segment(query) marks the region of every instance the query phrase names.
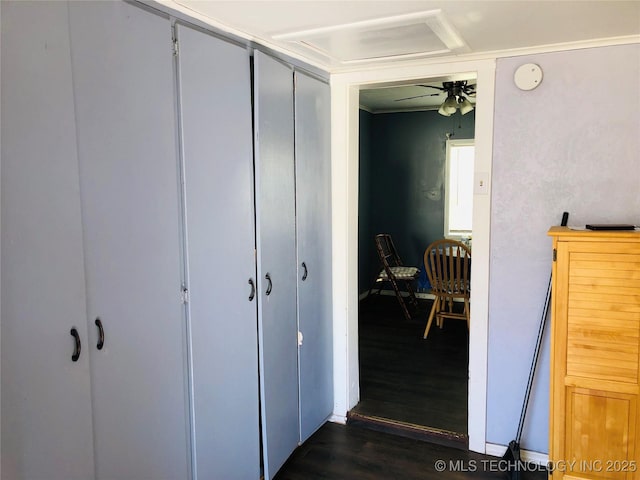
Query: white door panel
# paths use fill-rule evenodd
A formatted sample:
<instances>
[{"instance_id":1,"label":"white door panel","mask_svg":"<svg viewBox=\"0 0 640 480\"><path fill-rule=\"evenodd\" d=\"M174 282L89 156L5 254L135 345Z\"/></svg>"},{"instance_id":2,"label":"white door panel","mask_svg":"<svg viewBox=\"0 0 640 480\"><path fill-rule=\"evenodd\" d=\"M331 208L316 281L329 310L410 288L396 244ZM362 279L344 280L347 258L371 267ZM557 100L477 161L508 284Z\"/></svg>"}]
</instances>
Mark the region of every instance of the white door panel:
<instances>
[{"instance_id":1,"label":"white door panel","mask_svg":"<svg viewBox=\"0 0 640 480\"><path fill-rule=\"evenodd\" d=\"M186 329L180 297L181 276L180 211L172 51L170 47L171 31L169 20L123 2L70 2L72 57L77 118L86 263L94 416L96 472L98 479L184 479L189 475L188 433L188 410L185 369L186 359ZM105 342L103 350L96 349L98 333L93 322L99 317L104 327Z\"/></svg>"},{"instance_id":2,"label":"white door panel","mask_svg":"<svg viewBox=\"0 0 640 480\"><path fill-rule=\"evenodd\" d=\"M184 163L189 291L189 317L191 334L195 443L195 472L198 479L258 479L260 475L260 456L256 299L250 300L250 278L255 286L255 244L253 198L253 166L250 68L248 51L183 25L178 25L180 96Z\"/></svg>"},{"instance_id":3,"label":"white door panel","mask_svg":"<svg viewBox=\"0 0 640 480\"><path fill-rule=\"evenodd\" d=\"M2 82L2 186L2 280L2 479L91 479L94 471L90 388L79 184L71 71L67 4L62 2L1 2ZM73 363L74 340L70 334L71 328L76 328L82 347L78 360Z\"/></svg>"},{"instance_id":4,"label":"white door panel","mask_svg":"<svg viewBox=\"0 0 640 480\"><path fill-rule=\"evenodd\" d=\"M254 58L254 84L256 207L259 303L260 372L263 447L266 478L270 480L298 445L299 437L297 350L295 212L293 97L293 80L291 68L257 51Z\"/></svg>"},{"instance_id":5,"label":"white door panel","mask_svg":"<svg viewBox=\"0 0 640 480\"><path fill-rule=\"evenodd\" d=\"M333 408L333 377L331 259L330 110L330 94L328 85L307 75L296 72L295 101L296 175L296 215L298 270L298 323L304 340L299 348L300 419L301 441L305 441L331 415Z\"/></svg>"}]
</instances>

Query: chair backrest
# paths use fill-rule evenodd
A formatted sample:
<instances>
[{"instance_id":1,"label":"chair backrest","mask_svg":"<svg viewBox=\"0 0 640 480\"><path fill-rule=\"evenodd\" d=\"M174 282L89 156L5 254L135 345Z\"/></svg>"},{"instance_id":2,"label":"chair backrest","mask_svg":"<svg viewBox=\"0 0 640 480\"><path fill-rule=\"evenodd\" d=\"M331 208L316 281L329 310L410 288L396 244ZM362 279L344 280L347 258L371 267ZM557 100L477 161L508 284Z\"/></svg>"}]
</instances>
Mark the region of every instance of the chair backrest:
<instances>
[{"instance_id":1,"label":"chair backrest","mask_svg":"<svg viewBox=\"0 0 640 480\"><path fill-rule=\"evenodd\" d=\"M425 249L424 260L426 272L434 294L452 298L470 298L470 279L471 251L466 245L458 241L447 239L442 239L434 242Z\"/></svg>"},{"instance_id":2,"label":"chair backrest","mask_svg":"<svg viewBox=\"0 0 640 480\"><path fill-rule=\"evenodd\" d=\"M382 266L387 270L391 267L403 265L401 260L395 248L392 238L390 234L377 234L375 237L375 242L378 255Z\"/></svg>"}]
</instances>

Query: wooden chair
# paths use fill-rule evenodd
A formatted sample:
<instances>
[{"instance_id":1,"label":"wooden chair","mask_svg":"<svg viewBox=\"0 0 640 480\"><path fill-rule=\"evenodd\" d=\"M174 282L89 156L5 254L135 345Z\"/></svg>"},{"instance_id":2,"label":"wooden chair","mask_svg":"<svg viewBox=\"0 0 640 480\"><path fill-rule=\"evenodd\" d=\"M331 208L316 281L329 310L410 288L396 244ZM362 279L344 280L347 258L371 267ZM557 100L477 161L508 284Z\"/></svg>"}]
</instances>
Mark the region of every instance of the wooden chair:
<instances>
[{"instance_id":1,"label":"wooden chair","mask_svg":"<svg viewBox=\"0 0 640 480\"><path fill-rule=\"evenodd\" d=\"M400 291L399 284L403 283L408 294L407 299L412 306L417 307L418 304L412 284L418 278L420 270L416 267L410 266L404 266L398 254L390 234L376 234L375 239L376 248L382 267L373 284L379 284L378 293L381 291L381 287L383 283L387 282L391 284L405 316L407 320L411 320L411 315L406 305L405 298ZM369 291L369 295L373 289L373 285Z\"/></svg>"},{"instance_id":2,"label":"wooden chair","mask_svg":"<svg viewBox=\"0 0 640 480\"><path fill-rule=\"evenodd\" d=\"M434 316L438 326L442 327L445 318L450 318L466 320L468 328L470 324L470 279L471 251L466 245L459 241L443 239L434 242L426 248L424 255L424 262L426 271L435 299L429 315L423 338L427 338ZM463 313L454 312L454 300L461 300L465 303Z\"/></svg>"}]
</instances>

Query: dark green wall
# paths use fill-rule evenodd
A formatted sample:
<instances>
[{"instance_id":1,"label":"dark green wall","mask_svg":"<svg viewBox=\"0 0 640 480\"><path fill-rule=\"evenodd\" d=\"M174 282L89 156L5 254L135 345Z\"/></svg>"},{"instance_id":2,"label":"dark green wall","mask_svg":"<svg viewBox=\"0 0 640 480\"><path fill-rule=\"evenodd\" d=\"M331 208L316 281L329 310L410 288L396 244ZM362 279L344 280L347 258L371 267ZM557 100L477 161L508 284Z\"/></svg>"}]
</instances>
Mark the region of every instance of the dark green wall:
<instances>
[{"instance_id":1,"label":"dark green wall","mask_svg":"<svg viewBox=\"0 0 640 480\"><path fill-rule=\"evenodd\" d=\"M359 288L361 292L368 290L379 266L375 250L373 238L376 233L390 233L405 264L418 266L422 264L422 254L430 242L443 237L444 217L444 174L447 133L452 133L451 139L466 139L474 137L475 110L463 116L458 113L451 117L444 117L434 111L381 114L373 115L360 110L360 135L359 280Z\"/></svg>"},{"instance_id":2,"label":"dark green wall","mask_svg":"<svg viewBox=\"0 0 640 480\"><path fill-rule=\"evenodd\" d=\"M377 262L372 264L371 254L375 254L375 250L373 250L373 233L370 219L371 205L370 193L371 181L371 151L370 147L371 141L371 126L373 115L363 110L359 110L359 156L360 160L359 165L359 233L359 291L361 292L369 288L375 274L375 268L377 268Z\"/></svg>"}]
</instances>

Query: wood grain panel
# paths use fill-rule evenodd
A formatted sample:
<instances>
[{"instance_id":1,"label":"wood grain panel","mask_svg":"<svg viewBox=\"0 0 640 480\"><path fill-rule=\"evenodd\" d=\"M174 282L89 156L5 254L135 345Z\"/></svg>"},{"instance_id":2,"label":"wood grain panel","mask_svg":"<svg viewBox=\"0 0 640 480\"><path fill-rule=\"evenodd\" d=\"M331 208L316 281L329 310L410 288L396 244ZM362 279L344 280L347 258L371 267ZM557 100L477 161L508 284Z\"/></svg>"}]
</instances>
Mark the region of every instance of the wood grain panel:
<instances>
[{"instance_id":1,"label":"wood grain panel","mask_svg":"<svg viewBox=\"0 0 640 480\"><path fill-rule=\"evenodd\" d=\"M573 278L583 277L592 282L596 282L603 281L608 279L613 280L613 279L622 278L626 280L636 280L640 279L640 270L634 270L630 269L615 271L615 270L607 272L607 279L597 278L601 271L601 270L590 268L574 266L571 272Z\"/></svg>"},{"instance_id":2,"label":"wood grain panel","mask_svg":"<svg viewBox=\"0 0 640 480\"><path fill-rule=\"evenodd\" d=\"M551 462L576 462L567 470L555 470L552 478L556 480L640 479L638 468L640 460L636 444L636 433L638 429L637 400L639 392L640 316L640 235L636 232L580 232L564 227L554 227L549 230L558 259L553 264L552 304L550 438L549 454Z\"/></svg>"},{"instance_id":3,"label":"wood grain panel","mask_svg":"<svg viewBox=\"0 0 640 480\"><path fill-rule=\"evenodd\" d=\"M583 297L599 299L613 303L611 298L618 299L626 303L637 304L639 298L638 289L634 287L631 280L619 279L620 285L586 285L578 283L572 278L571 282L570 292ZM626 283L626 286L621 285Z\"/></svg>"},{"instance_id":4,"label":"wood grain panel","mask_svg":"<svg viewBox=\"0 0 640 480\"><path fill-rule=\"evenodd\" d=\"M640 394L640 389L637 384L621 383L611 379L604 380L579 377L566 376L564 382L566 387L572 386L597 390L615 391L619 393L624 393L636 396Z\"/></svg>"},{"instance_id":5,"label":"wood grain panel","mask_svg":"<svg viewBox=\"0 0 640 480\"><path fill-rule=\"evenodd\" d=\"M632 395L570 387L567 389L566 442L566 461L575 462L575 468L578 472L586 474L588 478L614 479L632 478L630 473L617 462L633 461L636 414L636 398Z\"/></svg>"},{"instance_id":6,"label":"wood grain panel","mask_svg":"<svg viewBox=\"0 0 640 480\"><path fill-rule=\"evenodd\" d=\"M618 276L603 278L592 278L582 275L572 275L572 286L578 286L582 285L589 286L594 286L618 288L626 288L631 290L630 294L637 294L637 288L640 287L640 278L634 280L633 276L640 274L640 271L638 272L622 270Z\"/></svg>"},{"instance_id":7,"label":"wood grain panel","mask_svg":"<svg viewBox=\"0 0 640 480\"><path fill-rule=\"evenodd\" d=\"M567 375L633 383L638 383L640 320L640 291L637 286L640 282L635 278L640 267L640 254L617 254L614 261L610 253L587 253L573 251L569 257L567 332Z\"/></svg>"},{"instance_id":8,"label":"wood grain panel","mask_svg":"<svg viewBox=\"0 0 640 480\"><path fill-rule=\"evenodd\" d=\"M618 305L612 304L609 306L609 310L603 310L603 306L602 303L596 302L589 302L587 301L581 302L574 300L570 300L568 306L573 309L577 307L588 310L598 311L598 317L605 318L613 315L617 318L632 318L639 319L638 315L640 312L640 307L633 305ZM619 313L622 315L617 315Z\"/></svg>"}]
</instances>

